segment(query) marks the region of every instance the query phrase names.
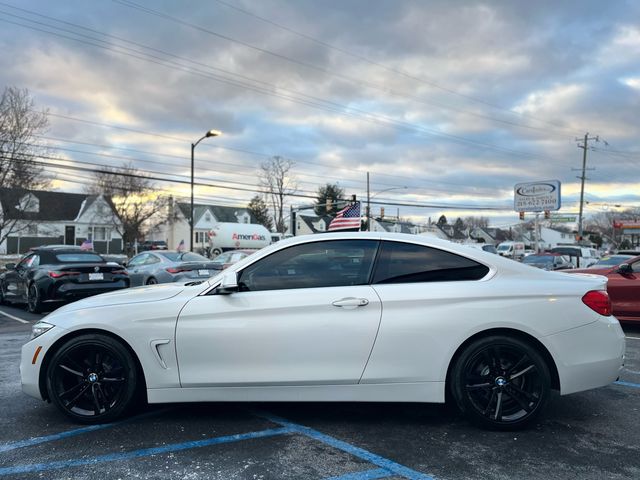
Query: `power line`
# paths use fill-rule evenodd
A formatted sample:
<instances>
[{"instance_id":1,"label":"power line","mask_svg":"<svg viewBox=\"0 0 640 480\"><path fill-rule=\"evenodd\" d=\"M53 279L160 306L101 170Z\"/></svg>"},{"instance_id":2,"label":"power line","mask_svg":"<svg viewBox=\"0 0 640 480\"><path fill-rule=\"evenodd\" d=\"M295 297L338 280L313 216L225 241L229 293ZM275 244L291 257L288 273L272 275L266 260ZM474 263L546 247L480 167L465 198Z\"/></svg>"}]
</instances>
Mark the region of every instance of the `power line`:
<instances>
[{"instance_id":1,"label":"power line","mask_svg":"<svg viewBox=\"0 0 640 480\"><path fill-rule=\"evenodd\" d=\"M391 95L403 97L428 105L451 110L461 113L519 127L542 131L554 135L558 135L557 131L548 130L533 126L509 121L440 103L426 100L403 92L398 92L366 80L362 78L355 78L303 61L263 48L259 47L201 26L194 24L164 13L127 0L111 0L121 5L180 24L215 37L276 58L344 80L359 86L364 85L368 87ZM443 90L465 97L452 90L437 86ZM515 113L507 109L499 108L513 114ZM475 101L480 101L471 97L466 97ZM551 124L557 129L559 125ZM480 103L489 104L481 100ZM409 76L415 80L419 79ZM375 63L367 60L370 63Z\"/></svg>"},{"instance_id":2,"label":"power line","mask_svg":"<svg viewBox=\"0 0 640 480\"><path fill-rule=\"evenodd\" d=\"M107 169L92 168L72 165L57 165L37 160L36 158L59 161L58 158L39 155L25 154L31 159L17 159L6 156L0 157L0 159L53 167L78 171L112 175L180 184L192 184L187 180L169 179L146 174L145 170L141 170L142 174L137 174L128 172L114 171ZM386 205L401 206L420 208L451 209L478 210L489 210L502 211L507 210L511 207L484 207L463 205L431 204L424 204L397 202L376 202L372 201L371 203ZM253 190L240 187L233 187L215 184L200 182L194 182L194 185L207 187L246 191L254 193L266 193L263 191ZM293 193L285 193L284 195L288 197L305 198L317 199L316 195L308 195Z\"/></svg>"},{"instance_id":3,"label":"power line","mask_svg":"<svg viewBox=\"0 0 640 480\"><path fill-rule=\"evenodd\" d=\"M378 62L364 56L321 40L261 16L237 6L221 0L213 0L218 3L241 13L255 18L276 27L329 49L337 51L385 70L421 83L459 97L491 107L508 113L514 115L527 118L551 125L556 128L566 129L559 124L532 116L516 112L510 109L488 102L481 98L461 93L453 89L443 86L432 80L422 77L418 77L407 72Z\"/></svg>"},{"instance_id":4,"label":"power line","mask_svg":"<svg viewBox=\"0 0 640 480\"><path fill-rule=\"evenodd\" d=\"M215 81L250 90L260 94L284 99L299 104L385 126L390 126L400 129L413 131L419 134L439 137L463 145L471 145L484 147L505 154L537 158L548 158L535 153L515 150L446 133L407 122L397 120L385 115L377 114L299 92L287 90L259 80L248 79L252 82L259 84L266 85L270 90L254 85L205 72L151 54L108 42L37 21L5 12L0 12L6 15L51 28L70 33L77 36L91 39L100 43L83 40L66 35L4 19L0 19L2 21L106 50L115 53L128 56L176 70L211 79ZM208 66L207 68L222 71L229 75L249 79L235 73ZM278 93L277 89L288 94ZM153 48L142 46L148 49ZM105 36L109 35L100 33Z\"/></svg>"}]
</instances>

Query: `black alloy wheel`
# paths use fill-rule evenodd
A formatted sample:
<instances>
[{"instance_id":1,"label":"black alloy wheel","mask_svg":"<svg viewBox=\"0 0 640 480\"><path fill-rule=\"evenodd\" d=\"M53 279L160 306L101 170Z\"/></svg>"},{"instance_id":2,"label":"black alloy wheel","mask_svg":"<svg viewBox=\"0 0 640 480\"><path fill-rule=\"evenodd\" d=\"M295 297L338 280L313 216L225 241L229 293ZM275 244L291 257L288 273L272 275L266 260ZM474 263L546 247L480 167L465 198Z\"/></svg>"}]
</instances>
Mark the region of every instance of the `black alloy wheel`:
<instances>
[{"instance_id":1,"label":"black alloy wheel","mask_svg":"<svg viewBox=\"0 0 640 480\"><path fill-rule=\"evenodd\" d=\"M60 410L74 420L83 423L92 424L108 422L120 416L133 405L136 396L137 378L136 364L130 352L118 341L106 335L88 334L71 339L56 351L48 365L46 375L48 395Z\"/></svg>"},{"instance_id":2,"label":"black alloy wheel","mask_svg":"<svg viewBox=\"0 0 640 480\"><path fill-rule=\"evenodd\" d=\"M147 280L146 284L149 285L154 285L158 284L158 280L153 277L151 277Z\"/></svg>"},{"instance_id":3,"label":"black alloy wheel","mask_svg":"<svg viewBox=\"0 0 640 480\"><path fill-rule=\"evenodd\" d=\"M458 358L451 373L451 392L459 408L475 423L494 430L513 430L521 428L533 421L545 407L550 393L550 375L548 366L538 351L529 344L519 339L506 336L492 336L480 339L469 345Z\"/></svg>"},{"instance_id":4,"label":"black alloy wheel","mask_svg":"<svg viewBox=\"0 0 640 480\"><path fill-rule=\"evenodd\" d=\"M43 306L39 291L35 283L31 283L28 288L27 293L27 308L30 313L38 314L43 311Z\"/></svg>"}]
</instances>

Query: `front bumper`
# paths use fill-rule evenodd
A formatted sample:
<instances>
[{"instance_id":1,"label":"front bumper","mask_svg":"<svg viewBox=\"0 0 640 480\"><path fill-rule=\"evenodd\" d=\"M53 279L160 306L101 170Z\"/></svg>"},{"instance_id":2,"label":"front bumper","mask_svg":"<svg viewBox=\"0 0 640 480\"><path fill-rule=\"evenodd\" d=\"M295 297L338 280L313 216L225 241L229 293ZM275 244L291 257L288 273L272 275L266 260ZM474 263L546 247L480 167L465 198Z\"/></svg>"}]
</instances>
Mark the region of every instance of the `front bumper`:
<instances>
[{"instance_id":1,"label":"front bumper","mask_svg":"<svg viewBox=\"0 0 640 480\"><path fill-rule=\"evenodd\" d=\"M624 362L625 344L624 333L617 319L612 317L602 317L596 321L586 325L546 337L542 339L552 353L556 362L560 383L560 394L564 395L596 388L608 385L617 380L621 373Z\"/></svg>"},{"instance_id":2,"label":"front bumper","mask_svg":"<svg viewBox=\"0 0 640 480\"><path fill-rule=\"evenodd\" d=\"M27 395L40 399L44 399L40 387L40 373L43 361L50 348L55 342L59 338L67 331L59 326L55 326L48 331L22 346L21 353L20 371L22 390Z\"/></svg>"}]
</instances>

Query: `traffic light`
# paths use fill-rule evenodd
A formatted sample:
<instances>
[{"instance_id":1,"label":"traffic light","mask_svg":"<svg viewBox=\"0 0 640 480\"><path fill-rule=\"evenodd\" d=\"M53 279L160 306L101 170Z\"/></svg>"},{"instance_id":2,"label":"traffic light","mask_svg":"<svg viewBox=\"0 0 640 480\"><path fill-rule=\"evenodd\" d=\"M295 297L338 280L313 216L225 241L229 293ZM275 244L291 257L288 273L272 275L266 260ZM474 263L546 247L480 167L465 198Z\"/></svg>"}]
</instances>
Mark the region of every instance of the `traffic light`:
<instances>
[{"instance_id":1,"label":"traffic light","mask_svg":"<svg viewBox=\"0 0 640 480\"><path fill-rule=\"evenodd\" d=\"M550 211L546 210L544 212L544 218L548 220L549 218L550 220Z\"/></svg>"},{"instance_id":2,"label":"traffic light","mask_svg":"<svg viewBox=\"0 0 640 480\"><path fill-rule=\"evenodd\" d=\"M521 211L520 213L519 211L519 218L522 222L525 218L525 212Z\"/></svg>"}]
</instances>

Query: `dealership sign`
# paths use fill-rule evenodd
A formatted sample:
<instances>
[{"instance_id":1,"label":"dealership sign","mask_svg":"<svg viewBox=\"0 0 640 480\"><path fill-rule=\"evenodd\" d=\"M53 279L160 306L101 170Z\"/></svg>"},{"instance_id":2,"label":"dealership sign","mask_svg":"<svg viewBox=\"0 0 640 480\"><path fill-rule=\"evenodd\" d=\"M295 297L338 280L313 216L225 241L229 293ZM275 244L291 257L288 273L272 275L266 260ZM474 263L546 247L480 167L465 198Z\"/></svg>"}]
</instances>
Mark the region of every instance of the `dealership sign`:
<instances>
[{"instance_id":1,"label":"dealership sign","mask_svg":"<svg viewBox=\"0 0 640 480\"><path fill-rule=\"evenodd\" d=\"M535 212L559 210L561 206L560 185L560 181L556 180L542 181L516 184L514 188L514 210L518 212Z\"/></svg>"}]
</instances>

